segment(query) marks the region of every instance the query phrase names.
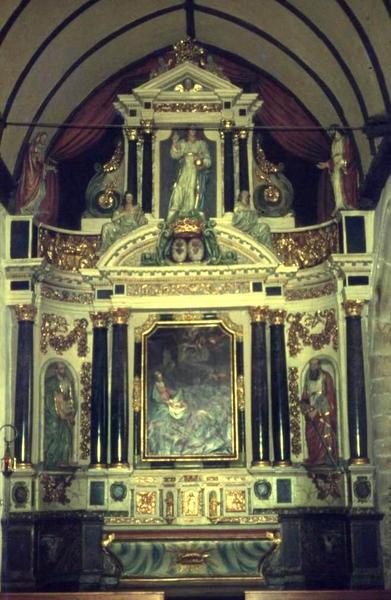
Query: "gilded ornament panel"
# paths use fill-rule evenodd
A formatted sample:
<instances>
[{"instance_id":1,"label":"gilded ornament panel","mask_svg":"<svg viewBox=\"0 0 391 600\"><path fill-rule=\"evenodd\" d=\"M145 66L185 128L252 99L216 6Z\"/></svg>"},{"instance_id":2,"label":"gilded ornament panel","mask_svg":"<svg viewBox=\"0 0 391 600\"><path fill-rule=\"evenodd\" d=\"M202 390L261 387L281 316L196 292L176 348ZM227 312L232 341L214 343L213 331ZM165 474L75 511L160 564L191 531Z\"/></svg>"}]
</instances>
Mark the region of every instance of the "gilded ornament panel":
<instances>
[{"instance_id":1,"label":"gilded ornament panel","mask_svg":"<svg viewBox=\"0 0 391 600\"><path fill-rule=\"evenodd\" d=\"M246 512L246 491L241 489L230 489L225 491L225 510L227 513Z\"/></svg>"},{"instance_id":2,"label":"gilded ornament panel","mask_svg":"<svg viewBox=\"0 0 391 600\"><path fill-rule=\"evenodd\" d=\"M181 295L209 295L249 293L250 288L249 282L231 282L205 281L197 282L193 280L187 280L186 282L180 283L173 282L143 283L142 282L129 284L127 286L127 296L166 296L170 295L174 296Z\"/></svg>"},{"instance_id":3,"label":"gilded ornament panel","mask_svg":"<svg viewBox=\"0 0 391 600\"><path fill-rule=\"evenodd\" d=\"M99 257L98 253L101 243L101 239L100 235L79 235L57 232L40 227L39 234L38 253L39 257L45 258L47 262L61 270L68 271L76 271L82 268L90 268L96 265Z\"/></svg>"},{"instance_id":4,"label":"gilded ornament panel","mask_svg":"<svg viewBox=\"0 0 391 600\"><path fill-rule=\"evenodd\" d=\"M285 292L287 300L292 300L290 301L318 298L336 293L337 289L337 285L335 281L331 281L333 282L328 282L320 286L316 286L308 288L300 288L292 289L286 288Z\"/></svg>"},{"instance_id":5,"label":"gilded ornament panel","mask_svg":"<svg viewBox=\"0 0 391 600\"><path fill-rule=\"evenodd\" d=\"M62 290L54 289L50 287L46 286L41 286L41 293L42 297L53 300L57 300L61 302L66 302L78 304L91 304L94 298L93 293L87 292L82 292L80 293L67 290Z\"/></svg>"},{"instance_id":6,"label":"gilded ornament panel","mask_svg":"<svg viewBox=\"0 0 391 600\"><path fill-rule=\"evenodd\" d=\"M296 356L301 352L302 346L310 346L315 350L319 350L328 345L332 345L334 350L338 350L338 328L335 311L334 309L327 309L322 311L317 311L314 313L291 313L287 315L288 331L288 338L287 342L290 356ZM322 327L321 331L311 333L312 329Z\"/></svg>"},{"instance_id":7,"label":"gilded ornament panel","mask_svg":"<svg viewBox=\"0 0 391 600\"><path fill-rule=\"evenodd\" d=\"M67 321L64 317L53 314L43 313L41 323L41 329L40 348L42 353L46 355L49 345L57 354L61 355L72 347L76 342L77 346L77 352L79 357L84 357L88 354L87 337L87 331L88 323L86 319L74 319L74 328L68 332L68 325Z\"/></svg>"},{"instance_id":8,"label":"gilded ornament panel","mask_svg":"<svg viewBox=\"0 0 391 600\"><path fill-rule=\"evenodd\" d=\"M272 235L273 247L279 259L287 266L296 266L300 268L308 268L320 264L328 259L331 254L338 252L338 228L336 222L321 228L313 229L305 231L274 233Z\"/></svg>"},{"instance_id":9,"label":"gilded ornament panel","mask_svg":"<svg viewBox=\"0 0 391 600\"><path fill-rule=\"evenodd\" d=\"M80 455L81 459L88 459L90 455L90 441L91 419L91 398L92 376L92 364L89 362L82 362L80 377L81 391L81 397L82 401L80 406L81 410L80 415Z\"/></svg>"},{"instance_id":10,"label":"gilded ornament panel","mask_svg":"<svg viewBox=\"0 0 391 600\"><path fill-rule=\"evenodd\" d=\"M300 408L299 385L299 373L297 367L289 367L288 372L289 407L290 421L291 445L292 453L297 456L301 454L302 450L301 435L301 415Z\"/></svg>"},{"instance_id":11,"label":"gilded ornament panel","mask_svg":"<svg viewBox=\"0 0 391 600\"><path fill-rule=\"evenodd\" d=\"M155 514L157 505L157 491L146 491L144 492L136 492L136 514L151 515Z\"/></svg>"}]
</instances>

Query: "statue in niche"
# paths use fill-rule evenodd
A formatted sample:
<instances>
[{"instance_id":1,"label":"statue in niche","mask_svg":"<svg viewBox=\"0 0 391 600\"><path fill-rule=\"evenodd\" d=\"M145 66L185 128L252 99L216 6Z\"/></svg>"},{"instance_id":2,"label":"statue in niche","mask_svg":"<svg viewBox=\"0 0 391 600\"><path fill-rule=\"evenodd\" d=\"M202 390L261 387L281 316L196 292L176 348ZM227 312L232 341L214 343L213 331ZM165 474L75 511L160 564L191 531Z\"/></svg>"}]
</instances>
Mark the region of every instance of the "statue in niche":
<instances>
[{"instance_id":1,"label":"statue in niche","mask_svg":"<svg viewBox=\"0 0 391 600\"><path fill-rule=\"evenodd\" d=\"M196 128L189 128L187 134L186 138L180 136L178 132L174 131L171 138L171 143L170 155L173 160L179 162L179 169L174 183L169 202L168 215L168 220L172 219L174 215L185 214L193 210L203 212L212 161L208 144L204 139L200 139Z\"/></svg>"},{"instance_id":2,"label":"statue in niche","mask_svg":"<svg viewBox=\"0 0 391 600\"><path fill-rule=\"evenodd\" d=\"M232 220L233 225L253 238L258 242L272 249L272 238L269 225L263 222L259 218L257 211L250 206L250 193L246 190L242 190L239 195L239 197L235 204Z\"/></svg>"},{"instance_id":3,"label":"statue in niche","mask_svg":"<svg viewBox=\"0 0 391 600\"><path fill-rule=\"evenodd\" d=\"M44 389L45 414L44 441L44 463L47 468L52 468L70 466L72 455L76 409L74 389L74 381L69 369L63 361L58 361L48 367L45 374Z\"/></svg>"},{"instance_id":4,"label":"statue in niche","mask_svg":"<svg viewBox=\"0 0 391 600\"><path fill-rule=\"evenodd\" d=\"M100 252L102 254L118 239L133 230L147 223L147 220L141 208L130 192L126 192L123 206L113 214L111 222L104 224L102 228L101 239L102 237Z\"/></svg>"},{"instance_id":5,"label":"statue in niche","mask_svg":"<svg viewBox=\"0 0 391 600\"><path fill-rule=\"evenodd\" d=\"M308 370L306 374L301 401L301 409L305 417L305 432L308 455L306 462L307 466L324 465L337 467L337 408L334 382L330 373L322 367L321 359L314 358L310 360Z\"/></svg>"},{"instance_id":6,"label":"statue in niche","mask_svg":"<svg viewBox=\"0 0 391 600\"><path fill-rule=\"evenodd\" d=\"M55 164L46 158L46 152L48 141L48 137L46 132L41 132L37 134L29 145L24 158L21 176L18 185L16 193L16 208L21 214L36 215L42 220L44 216L41 212L42 204L46 194L46 177L48 172L56 170Z\"/></svg>"},{"instance_id":7,"label":"statue in niche","mask_svg":"<svg viewBox=\"0 0 391 600\"><path fill-rule=\"evenodd\" d=\"M209 503L209 518L214 519L216 519L219 515L218 510L219 512L219 504L220 504L218 500L216 491L211 491L209 494L208 505Z\"/></svg>"},{"instance_id":8,"label":"statue in niche","mask_svg":"<svg viewBox=\"0 0 391 600\"><path fill-rule=\"evenodd\" d=\"M328 130L330 136L332 141L331 146L331 156L329 160L317 163L317 167L321 169L328 169L330 176L334 194L335 206L333 216L341 209L353 209L358 207L358 176L357 167L355 163L351 139L336 125L332 125Z\"/></svg>"}]
</instances>

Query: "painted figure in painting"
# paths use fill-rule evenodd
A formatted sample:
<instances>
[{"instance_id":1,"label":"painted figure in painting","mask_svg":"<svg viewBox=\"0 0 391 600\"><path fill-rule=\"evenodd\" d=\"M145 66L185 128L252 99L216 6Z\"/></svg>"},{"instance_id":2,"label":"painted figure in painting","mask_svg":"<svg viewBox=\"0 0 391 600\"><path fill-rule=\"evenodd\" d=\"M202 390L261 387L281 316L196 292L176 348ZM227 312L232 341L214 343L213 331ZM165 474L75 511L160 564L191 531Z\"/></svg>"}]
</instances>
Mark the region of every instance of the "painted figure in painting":
<instances>
[{"instance_id":1,"label":"painted figure in painting","mask_svg":"<svg viewBox=\"0 0 391 600\"><path fill-rule=\"evenodd\" d=\"M231 371L230 336L217 327L172 327L168 331L162 327L163 333L158 329L148 340L148 350L151 364L160 367L147 374L149 390L146 423L147 454L152 457L178 457L229 456L233 454L233 441Z\"/></svg>"},{"instance_id":2,"label":"painted figure in painting","mask_svg":"<svg viewBox=\"0 0 391 600\"><path fill-rule=\"evenodd\" d=\"M192 210L203 211L204 207L206 192L211 164L211 158L209 148L205 140L199 139L196 128L189 128L187 138L181 138L177 132L172 133L172 143L170 153L172 159L179 162L179 171L170 198L168 214L169 219L175 214L185 214Z\"/></svg>"},{"instance_id":3,"label":"painted figure in painting","mask_svg":"<svg viewBox=\"0 0 391 600\"><path fill-rule=\"evenodd\" d=\"M125 192L124 206L114 213L111 222L104 224L102 228L102 234L101 253L105 252L117 239L137 228L147 223L147 220L140 206L139 206L130 192Z\"/></svg>"},{"instance_id":4,"label":"painted figure in painting","mask_svg":"<svg viewBox=\"0 0 391 600\"><path fill-rule=\"evenodd\" d=\"M337 454L337 413L334 383L330 373L322 368L320 359L314 358L310 362L308 371L306 375L301 402L301 408L305 418L305 431L308 454L307 464L310 466L323 464L336 466Z\"/></svg>"},{"instance_id":5,"label":"painted figure in painting","mask_svg":"<svg viewBox=\"0 0 391 600\"><path fill-rule=\"evenodd\" d=\"M233 225L242 231L248 234L260 243L271 248L272 246L272 240L270 228L268 224L263 222L259 219L257 211L250 206L250 193L246 190L242 190L234 207L234 212L232 220Z\"/></svg>"},{"instance_id":6,"label":"painted figure in painting","mask_svg":"<svg viewBox=\"0 0 391 600\"><path fill-rule=\"evenodd\" d=\"M328 169L331 179L334 194L335 206L333 214L342 209L357 208L358 204L358 175L353 152L352 143L349 137L342 132L337 126L331 126L328 131L332 140L331 149L331 157L328 161L320 162L316 165L321 169Z\"/></svg>"},{"instance_id":7,"label":"painted figure in painting","mask_svg":"<svg viewBox=\"0 0 391 600\"><path fill-rule=\"evenodd\" d=\"M45 411L44 464L49 468L65 466L69 465L71 461L76 410L75 404L73 382L68 369L64 362L60 361L54 364L54 369L50 366L46 372L44 389Z\"/></svg>"}]
</instances>

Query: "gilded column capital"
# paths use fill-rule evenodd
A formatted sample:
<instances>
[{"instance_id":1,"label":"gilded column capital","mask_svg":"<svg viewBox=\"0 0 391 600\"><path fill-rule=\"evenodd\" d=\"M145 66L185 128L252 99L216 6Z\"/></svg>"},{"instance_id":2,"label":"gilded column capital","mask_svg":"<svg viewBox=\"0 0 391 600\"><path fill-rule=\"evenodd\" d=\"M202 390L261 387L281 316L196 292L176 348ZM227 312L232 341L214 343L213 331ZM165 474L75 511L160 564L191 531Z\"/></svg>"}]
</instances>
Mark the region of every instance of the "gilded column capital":
<instances>
[{"instance_id":1,"label":"gilded column capital","mask_svg":"<svg viewBox=\"0 0 391 600\"><path fill-rule=\"evenodd\" d=\"M33 305L23 305L21 304L14 307L18 322L19 321L30 321L34 322L37 310L35 306Z\"/></svg>"},{"instance_id":2,"label":"gilded column capital","mask_svg":"<svg viewBox=\"0 0 391 600\"><path fill-rule=\"evenodd\" d=\"M234 125L234 121L229 119L223 119L222 122L222 131L230 131L233 129Z\"/></svg>"},{"instance_id":3,"label":"gilded column capital","mask_svg":"<svg viewBox=\"0 0 391 600\"><path fill-rule=\"evenodd\" d=\"M128 140L129 141L137 141L138 137L137 129L135 128L125 128L125 133Z\"/></svg>"},{"instance_id":4,"label":"gilded column capital","mask_svg":"<svg viewBox=\"0 0 391 600\"><path fill-rule=\"evenodd\" d=\"M112 312L112 320L113 324L118 325L126 325L128 322L130 315L130 310L126 308L115 308Z\"/></svg>"},{"instance_id":5,"label":"gilded column capital","mask_svg":"<svg viewBox=\"0 0 391 600\"><path fill-rule=\"evenodd\" d=\"M153 121L151 120L141 120L140 123L141 128L144 134L152 134L153 125Z\"/></svg>"},{"instance_id":6,"label":"gilded column capital","mask_svg":"<svg viewBox=\"0 0 391 600\"><path fill-rule=\"evenodd\" d=\"M248 130L246 129L240 129L238 132L238 138L241 139L247 139L248 135Z\"/></svg>"},{"instance_id":7,"label":"gilded column capital","mask_svg":"<svg viewBox=\"0 0 391 600\"><path fill-rule=\"evenodd\" d=\"M363 309L364 303L364 301L360 300L345 300L342 304L344 310L347 317L360 317Z\"/></svg>"},{"instance_id":8,"label":"gilded column capital","mask_svg":"<svg viewBox=\"0 0 391 600\"><path fill-rule=\"evenodd\" d=\"M100 312L96 312L94 313L90 313L90 317L94 328L107 328L109 324L110 320L110 313Z\"/></svg>"},{"instance_id":9,"label":"gilded column capital","mask_svg":"<svg viewBox=\"0 0 391 600\"><path fill-rule=\"evenodd\" d=\"M268 306L256 306L258 307L253 307L249 308L250 317L252 322L266 322L269 314L269 310Z\"/></svg>"},{"instance_id":10,"label":"gilded column capital","mask_svg":"<svg viewBox=\"0 0 391 600\"><path fill-rule=\"evenodd\" d=\"M277 309L273 310L269 310L269 315L270 323L273 325L283 325L285 321L287 313L285 310L281 309Z\"/></svg>"}]
</instances>

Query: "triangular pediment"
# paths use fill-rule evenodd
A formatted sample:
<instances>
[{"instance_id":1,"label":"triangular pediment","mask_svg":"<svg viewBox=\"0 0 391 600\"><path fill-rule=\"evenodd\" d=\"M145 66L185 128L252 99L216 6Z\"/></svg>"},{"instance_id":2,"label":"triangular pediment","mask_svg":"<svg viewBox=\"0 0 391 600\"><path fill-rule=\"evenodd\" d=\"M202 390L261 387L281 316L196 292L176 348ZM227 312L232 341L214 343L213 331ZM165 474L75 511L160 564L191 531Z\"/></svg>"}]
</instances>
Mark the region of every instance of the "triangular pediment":
<instances>
[{"instance_id":1,"label":"triangular pediment","mask_svg":"<svg viewBox=\"0 0 391 600\"><path fill-rule=\"evenodd\" d=\"M176 94L182 91L185 95L199 92L214 93L218 95L235 97L243 91L228 80L218 75L200 67L189 61L181 64L155 77L138 87L131 90L136 97L142 98L146 96L151 97L155 97L163 93ZM192 82L192 86L186 89L185 82ZM181 90L182 85L185 89Z\"/></svg>"}]
</instances>

